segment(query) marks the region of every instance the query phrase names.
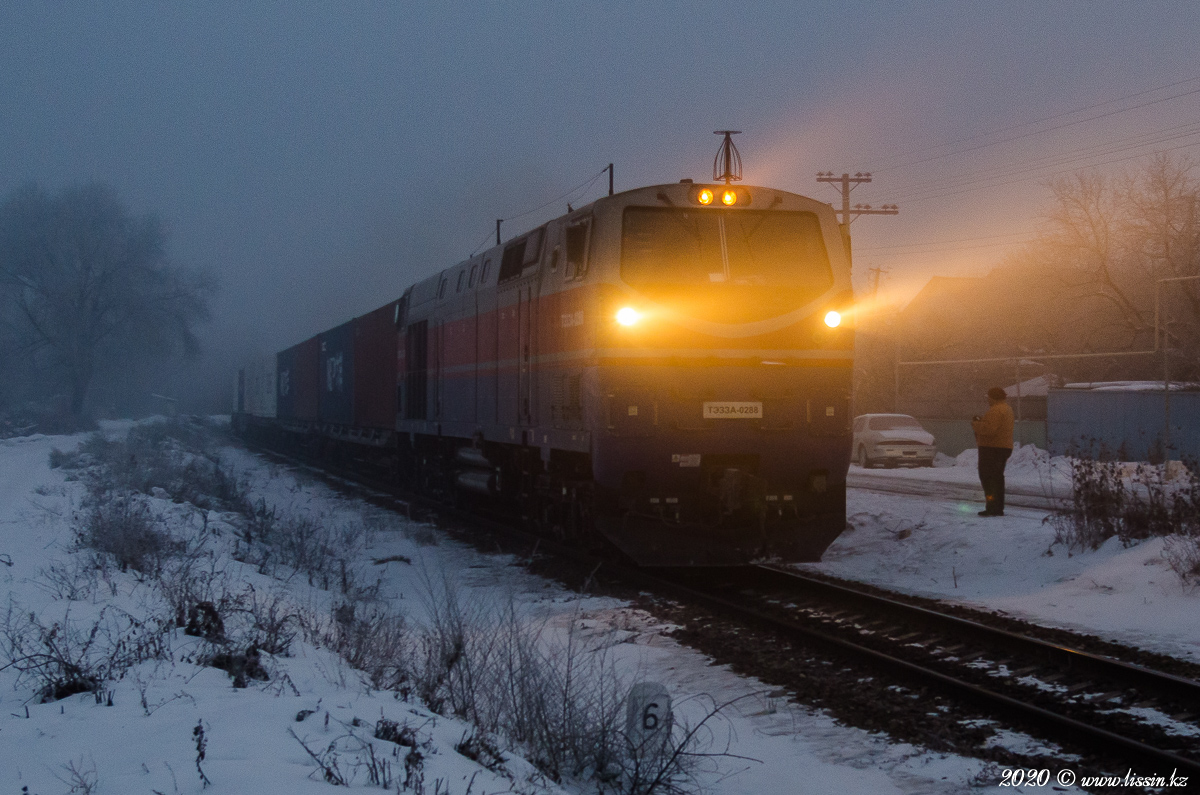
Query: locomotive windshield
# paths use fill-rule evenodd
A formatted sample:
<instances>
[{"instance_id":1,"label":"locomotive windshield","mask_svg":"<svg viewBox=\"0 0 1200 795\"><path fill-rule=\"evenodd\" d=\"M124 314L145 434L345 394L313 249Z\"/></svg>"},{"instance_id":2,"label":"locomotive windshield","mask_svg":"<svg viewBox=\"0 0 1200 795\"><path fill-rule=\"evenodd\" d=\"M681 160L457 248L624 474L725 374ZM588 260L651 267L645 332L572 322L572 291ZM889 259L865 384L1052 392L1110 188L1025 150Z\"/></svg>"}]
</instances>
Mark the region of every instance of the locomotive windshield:
<instances>
[{"instance_id":1,"label":"locomotive windshield","mask_svg":"<svg viewBox=\"0 0 1200 795\"><path fill-rule=\"evenodd\" d=\"M657 300L668 300L687 312L723 322L745 322L786 313L821 295L835 283L817 215L808 212L629 207L624 212L620 276L627 284Z\"/></svg>"}]
</instances>

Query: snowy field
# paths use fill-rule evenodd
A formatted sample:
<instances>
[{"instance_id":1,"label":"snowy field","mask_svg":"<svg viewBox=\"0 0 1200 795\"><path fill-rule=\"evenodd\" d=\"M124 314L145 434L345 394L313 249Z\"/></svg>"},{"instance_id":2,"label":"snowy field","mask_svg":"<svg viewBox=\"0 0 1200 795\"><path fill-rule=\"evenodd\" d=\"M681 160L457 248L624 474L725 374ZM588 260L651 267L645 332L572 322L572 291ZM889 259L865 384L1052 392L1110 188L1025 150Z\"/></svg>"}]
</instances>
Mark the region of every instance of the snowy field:
<instances>
[{"instance_id":1,"label":"snowy field","mask_svg":"<svg viewBox=\"0 0 1200 795\"><path fill-rule=\"evenodd\" d=\"M147 576L109 566L97 571L90 551L77 548L76 533L87 512L85 487L67 469L49 467L52 448L70 452L85 438L36 436L0 441L0 587L7 591L6 654L16 629L34 627L33 646L118 656L136 647L154 652L99 689L40 704L36 677L11 664L0 671L0 789L15 793L256 793L269 794L330 792L329 771L357 789L438 794L620 792L620 779L601 783L587 771L553 782L502 736L474 740L470 724L435 712L414 693L372 688L370 678L330 650L331 621L338 620L337 571L297 571L235 559L245 524L229 514L171 501L161 489L147 503L160 522L204 552L199 580L237 597L229 622L271 605L290 605L308 617L284 655L261 653L238 688L227 671L200 664L218 645L174 627L155 635L149 629L163 614L164 598ZM224 448L220 456L251 488L251 498L282 513L344 528L359 544L356 583L373 583L376 604L401 617L412 638L447 614L441 588L467 606L502 606L551 661L574 647L578 662L611 677L620 700L634 682L661 682L675 701L677 726L697 726L716 704L727 705L698 732L700 756L675 791L756 795L779 792L867 794L990 791L980 782L981 761L935 754L840 725L675 643L645 614L612 599L582 597L529 574L511 556L482 554L441 538L434 530L341 495L301 473L271 465L238 449ZM855 530L832 551L826 569L912 589L984 600L1010 610L1039 605L1012 582L1042 598L1058 588L1063 603L1077 591L1091 599L1123 598L1078 584L1079 578L1103 577L1129 553L1111 549L1085 559L1040 558L1043 540L1025 556L1004 560L1005 551L1046 535L1037 515L1017 515L984 525L955 506L855 493ZM406 731L399 743L374 737L380 724ZM128 424L108 424L104 432L115 438L128 431ZM945 579L965 560L957 591ZM895 540L900 524L914 527L909 539ZM1172 591L1168 576L1161 576L1163 598ZM1185 643L1183 621L1170 625ZM1054 584L1068 570L1077 579ZM1152 550L1138 549L1139 567Z\"/></svg>"},{"instance_id":2,"label":"snowy field","mask_svg":"<svg viewBox=\"0 0 1200 795\"><path fill-rule=\"evenodd\" d=\"M1166 562L1162 538L1142 541L1126 549L1115 536L1094 552L1074 553L1054 543L1055 534L1044 510L1008 505L1004 517L978 517L982 504L974 450L967 450L956 459L943 458L942 465L931 469L867 470L852 466L848 499L848 519L854 529L837 539L820 563L803 567L908 593L959 602L1048 625L1079 631L1194 661L1200 660L1200 591L1185 586ZM1044 452L1028 445L1015 453L1007 468L1008 491L1018 496L1062 496L1070 493L1069 468L1063 459L1049 459ZM875 481L884 486L905 481L928 492L921 495L881 493L865 488Z\"/></svg>"}]
</instances>

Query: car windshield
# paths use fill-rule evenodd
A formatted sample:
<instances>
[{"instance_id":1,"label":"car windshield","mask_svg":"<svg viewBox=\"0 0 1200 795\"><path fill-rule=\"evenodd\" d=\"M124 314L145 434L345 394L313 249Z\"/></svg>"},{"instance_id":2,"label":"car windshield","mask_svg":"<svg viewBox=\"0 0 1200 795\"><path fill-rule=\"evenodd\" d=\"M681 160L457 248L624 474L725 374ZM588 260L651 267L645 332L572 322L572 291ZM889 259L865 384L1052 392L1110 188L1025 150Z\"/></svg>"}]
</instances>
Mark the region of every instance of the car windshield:
<instances>
[{"instance_id":1,"label":"car windshield","mask_svg":"<svg viewBox=\"0 0 1200 795\"><path fill-rule=\"evenodd\" d=\"M912 417L900 415L901 416L890 416L876 417L871 419L869 425L872 430L888 430L911 429L923 430L922 426Z\"/></svg>"}]
</instances>

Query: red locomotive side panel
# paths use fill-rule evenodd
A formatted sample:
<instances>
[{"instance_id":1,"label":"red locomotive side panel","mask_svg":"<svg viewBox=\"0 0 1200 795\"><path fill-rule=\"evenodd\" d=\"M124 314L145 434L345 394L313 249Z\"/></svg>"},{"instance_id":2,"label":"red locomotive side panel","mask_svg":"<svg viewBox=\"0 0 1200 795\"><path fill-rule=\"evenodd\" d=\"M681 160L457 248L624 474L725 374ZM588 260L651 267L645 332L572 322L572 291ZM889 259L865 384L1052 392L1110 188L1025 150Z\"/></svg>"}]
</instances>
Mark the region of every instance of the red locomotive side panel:
<instances>
[{"instance_id":1,"label":"red locomotive side panel","mask_svg":"<svg viewBox=\"0 0 1200 795\"><path fill-rule=\"evenodd\" d=\"M354 320L354 425L367 428L394 428L397 410L397 356L398 336L395 324L397 303L392 302Z\"/></svg>"}]
</instances>

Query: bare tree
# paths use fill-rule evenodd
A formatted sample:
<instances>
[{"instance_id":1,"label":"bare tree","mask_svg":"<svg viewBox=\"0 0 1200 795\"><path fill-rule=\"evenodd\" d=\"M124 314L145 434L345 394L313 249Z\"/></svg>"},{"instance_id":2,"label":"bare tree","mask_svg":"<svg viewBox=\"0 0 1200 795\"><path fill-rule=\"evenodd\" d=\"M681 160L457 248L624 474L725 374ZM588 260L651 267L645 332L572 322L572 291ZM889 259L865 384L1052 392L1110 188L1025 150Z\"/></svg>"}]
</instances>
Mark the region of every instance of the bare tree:
<instances>
[{"instance_id":1,"label":"bare tree","mask_svg":"<svg viewBox=\"0 0 1200 795\"><path fill-rule=\"evenodd\" d=\"M1090 289L1093 296L1103 299L1114 309L1130 337L1143 335L1152 328L1152 314L1130 294L1128 282L1128 242L1122 234L1122 222L1127 210L1123 197L1108 178L1092 172L1081 172L1049 182L1055 203L1047 214L1051 233L1041 242L1059 261L1065 281Z\"/></svg>"},{"instance_id":2,"label":"bare tree","mask_svg":"<svg viewBox=\"0 0 1200 795\"><path fill-rule=\"evenodd\" d=\"M1159 280L1200 275L1200 185L1193 175L1193 163L1188 159L1160 153L1123 178L1106 178L1094 173L1081 173L1049 183L1056 201L1047 215L1048 229L1032 258L1060 274L1074 300L1104 304L1087 317L1078 317L1074 330L1103 340L1106 348L1147 348L1154 344L1156 286ZM1200 348L1200 280L1168 283L1161 288L1163 316L1160 322L1169 334L1172 348L1183 354L1193 368Z\"/></svg>"},{"instance_id":3,"label":"bare tree","mask_svg":"<svg viewBox=\"0 0 1200 795\"><path fill-rule=\"evenodd\" d=\"M1189 159L1160 154L1151 159L1142 171L1126 180L1122 196L1125 209L1125 234L1131 257L1130 277L1142 284L1146 303L1153 301L1150 291L1158 279L1200 276L1200 183L1192 176L1193 164ZM1194 356L1200 341L1200 280L1177 282L1165 285L1161 295L1165 326L1173 347L1180 347Z\"/></svg>"},{"instance_id":4,"label":"bare tree","mask_svg":"<svg viewBox=\"0 0 1200 795\"><path fill-rule=\"evenodd\" d=\"M0 207L0 323L4 323L8 357L33 362L69 393L71 414L81 416L93 377L119 354L162 355L181 351L190 354L197 349L194 327L208 316L207 301L213 282L200 272L172 266L166 257L165 236L161 222L155 216L133 217L109 187L95 183L67 189L55 197L32 185L16 190Z\"/></svg>"}]
</instances>

